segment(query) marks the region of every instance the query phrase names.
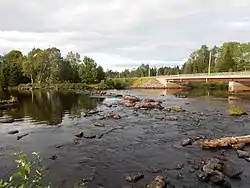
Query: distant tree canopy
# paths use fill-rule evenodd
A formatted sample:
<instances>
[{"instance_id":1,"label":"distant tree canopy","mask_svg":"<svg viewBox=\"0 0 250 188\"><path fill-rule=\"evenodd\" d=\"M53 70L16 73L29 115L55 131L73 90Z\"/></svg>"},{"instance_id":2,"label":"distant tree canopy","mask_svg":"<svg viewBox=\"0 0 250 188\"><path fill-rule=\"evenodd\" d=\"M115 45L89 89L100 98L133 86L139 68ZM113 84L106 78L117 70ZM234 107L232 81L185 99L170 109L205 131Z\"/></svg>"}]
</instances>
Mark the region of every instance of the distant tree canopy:
<instances>
[{"instance_id":1,"label":"distant tree canopy","mask_svg":"<svg viewBox=\"0 0 250 188\"><path fill-rule=\"evenodd\" d=\"M78 53L70 52L65 56L67 57L62 57L60 50L54 47L53 48L43 49L38 49L40 48L33 49L25 56L19 51L13 50L2 56L0 56L0 87L5 88L9 86L15 86L22 83L48 83L50 84L62 82L81 83L98 83L105 78L105 73L102 67L97 65L95 61L89 57L85 57L82 61Z\"/></svg>"},{"instance_id":2,"label":"distant tree canopy","mask_svg":"<svg viewBox=\"0 0 250 188\"><path fill-rule=\"evenodd\" d=\"M143 63L137 68L131 69L133 70L126 69L120 72L110 70L104 71L103 67L97 64L94 59L85 56L82 60L79 53L75 53L71 51L63 58L59 49L54 47L46 49L33 48L26 56L17 50L13 50L3 55L0 55L0 88L11 87L23 83L48 83L50 84L62 82L79 83L84 83L89 84L98 83L106 78L114 78L123 77L127 78L132 77L139 77L163 75L187 74L200 73L207 73L208 71L210 54L211 52L211 72L217 72L240 71L250 70L250 43L226 42L219 47L215 46L210 49L205 45L203 45L197 50L191 53L188 59L181 68L178 66L172 67L166 66L158 67L153 67Z\"/></svg>"},{"instance_id":3,"label":"distant tree canopy","mask_svg":"<svg viewBox=\"0 0 250 188\"><path fill-rule=\"evenodd\" d=\"M189 57L189 58L182 68L182 73L192 74L193 73L206 73L208 72L209 60L209 55L211 51L211 72L222 72L237 71L241 71L250 70L250 43L228 42L225 43L223 43L220 47L214 46L213 48L209 49L206 45L202 45L199 49L193 52Z\"/></svg>"}]
</instances>

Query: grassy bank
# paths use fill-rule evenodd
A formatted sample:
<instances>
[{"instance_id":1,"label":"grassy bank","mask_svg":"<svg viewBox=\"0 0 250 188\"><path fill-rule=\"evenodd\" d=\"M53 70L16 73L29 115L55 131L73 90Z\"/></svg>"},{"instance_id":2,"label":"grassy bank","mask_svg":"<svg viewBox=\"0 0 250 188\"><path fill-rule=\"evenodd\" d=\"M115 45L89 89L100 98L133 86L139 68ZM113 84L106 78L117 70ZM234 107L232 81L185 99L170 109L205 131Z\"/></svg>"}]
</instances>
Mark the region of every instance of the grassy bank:
<instances>
[{"instance_id":1,"label":"grassy bank","mask_svg":"<svg viewBox=\"0 0 250 188\"><path fill-rule=\"evenodd\" d=\"M82 90L99 89L103 90L108 89L125 89L131 87L133 79L126 78L123 78L119 79L110 79L104 80L99 83L95 84L73 83L59 83L53 84L43 83L25 84L21 84L15 87L10 88L12 89L23 90L36 90L40 89L59 90Z\"/></svg>"}]
</instances>

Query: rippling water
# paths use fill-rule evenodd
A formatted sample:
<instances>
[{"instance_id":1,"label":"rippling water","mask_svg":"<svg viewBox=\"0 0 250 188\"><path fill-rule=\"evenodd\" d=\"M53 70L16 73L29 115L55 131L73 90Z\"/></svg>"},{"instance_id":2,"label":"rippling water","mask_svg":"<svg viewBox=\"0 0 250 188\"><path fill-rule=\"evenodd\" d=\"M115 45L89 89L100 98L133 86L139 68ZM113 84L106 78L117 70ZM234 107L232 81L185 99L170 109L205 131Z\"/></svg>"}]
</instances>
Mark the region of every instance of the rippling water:
<instances>
[{"instance_id":1,"label":"rippling water","mask_svg":"<svg viewBox=\"0 0 250 188\"><path fill-rule=\"evenodd\" d=\"M250 134L250 116L232 117L227 114L227 108L232 105L242 106L249 113L250 107L249 95L234 96L235 100L231 100L226 91L210 90L177 91L169 90L126 90L124 91L111 91L123 94L132 94L143 98L148 97L163 101L163 107L169 107L175 105L183 107L186 111L182 113L153 110L147 111L135 111L121 106L107 107L103 104L119 102L120 99L109 98L105 99L91 98L81 93L67 92L36 91L0 93L0 98L4 99L12 95L18 97L20 104L19 109L0 111L0 116L12 116L17 120L10 124L0 124L0 178L6 178L16 168L11 153L18 151L23 151L29 155L34 151L40 152L47 171L45 182L50 182L56 187L71 187L84 178L89 178L88 187L93 188L102 186L106 188L133 187L125 182L125 174L133 172L144 172L145 178L133 186L136 187L143 187L157 175L151 172L153 167L161 170L161 174L166 175L175 187L214 187L210 185L201 183L197 181L195 173L191 173L190 161L199 160L203 157L219 155L220 151L202 151L199 146L192 146L184 148L180 147L180 141L190 136L203 135L213 138L229 135L241 135ZM229 149L224 152L227 159L244 168L244 173L241 181L231 181L232 187L250 187L250 167L246 161L239 159L234 151ZM74 144L75 134L82 131L87 134L104 135L101 139L81 139L78 144ZM123 117L119 120L98 120L101 116L111 112L119 114ZM178 121L160 121L153 117L157 115L171 115L178 116ZM16 140L16 135L7 135L9 130L19 130L20 134L29 133L29 135L20 140ZM99 114L89 117L83 117L84 112L94 108L100 110ZM178 164L184 164L184 168L180 170L169 170ZM103 122L106 127L96 127L91 124L95 122ZM51 155L58 155L57 160L50 160ZM174 95L177 93L188 98L179 98ZM107 134L103 134L113 128L118 128Z\"/></svg>"}]
</instances>

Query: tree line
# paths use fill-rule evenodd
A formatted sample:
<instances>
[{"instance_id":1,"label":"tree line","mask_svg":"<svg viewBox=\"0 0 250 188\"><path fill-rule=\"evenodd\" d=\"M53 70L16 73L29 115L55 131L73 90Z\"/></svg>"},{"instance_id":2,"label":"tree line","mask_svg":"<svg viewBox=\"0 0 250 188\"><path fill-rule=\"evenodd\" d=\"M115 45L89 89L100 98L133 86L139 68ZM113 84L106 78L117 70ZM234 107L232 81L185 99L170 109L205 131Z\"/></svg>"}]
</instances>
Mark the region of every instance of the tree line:
<instances>
[{"instance_id":1,"label":"tree line","mask_svg":"<svg viewBox=\"0 0 250 188\"><path fill-rule=\"evenodd\" d=\"M181 67L177 66L173 67L166 66L158 67L158 68L143 64L137 68L130 70L126 69L121 72L116 72L109 70L106 72L107 76L112 77L142 77L149 76L166 75L187 74L204 73L208 73L209 65L210 60L210 73L217 72L244 71L250 70L250 43L226 42L219 47L215 46L213 48L209 48L207 45L203 45L197 50L191 53L188 59Z\"/></svg>"},{"instance_id":2,"label":"tree line","mask_svg":"<svg viewBox=\"0 0 250 188\"><path fill-rule=\"evenodd\" d=\"M111 70L104 71L102 66L98 66L94 59L85 56L82 60L79 53L75 53L71 51L64 58L59 49L54 47L45 49L33 48L27 55L23 55L19 50L13 50L1 56L0 57L0 87L3 88L15 86L22 83L47 83L49 84L66 82L73 83L81 83L90 84L97 83L108 78L125 78L164 75L188 74L201 73L207 73L209 68L209 61L210 63L210 72L244 71L250 70L250 43L227 42L218 47L209 48L207 45L203 45L198 49L191 53L188 59L181 67L177 66L173 67L166 66L158 67L153 67L143 63L138 67L131 70L127 69L120 72Z\"/></svg>"},{"instance_id":3,"label":"tree line","mask_svg":"<svg viewBox=\"0 0 250 188\"><path fill-rule=\"evenodd\" d=\"M23 53L17 50L13 50L1 56L0 57L0 84L1 88L12 87L18 85L22 83L46 83L50 84L63 82L78 83L85 83L87 84L98 83L105 78L105 73L102 67L95 62L92 58L85 56L82 60L79 53L75 53L71 51L63 58L59 49L55 48L41 49L37 48L30 51L26 57Z\"/></svg>"}]
</instances>

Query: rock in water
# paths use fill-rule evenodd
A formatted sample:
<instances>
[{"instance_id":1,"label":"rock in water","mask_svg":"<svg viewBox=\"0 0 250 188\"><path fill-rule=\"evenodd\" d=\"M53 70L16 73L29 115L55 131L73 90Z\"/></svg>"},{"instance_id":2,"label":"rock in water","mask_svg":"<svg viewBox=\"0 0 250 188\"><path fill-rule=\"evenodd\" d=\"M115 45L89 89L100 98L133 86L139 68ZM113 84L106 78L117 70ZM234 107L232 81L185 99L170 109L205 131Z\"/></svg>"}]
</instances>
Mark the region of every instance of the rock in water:
<instances>
[{"instance_id":1,"label":"rock in water","mask_svg":"<svg viewBox=\"0 0 250 188\"><path fill-rule=\"evenodd\" d=\"M167 120L173 121L178 120L178 117L176 116L165 116L164 119Z\"/></svg>"},{"instance_id":2,"label":"rock in water","mask_svg":"<svg viewBox=\"0 0 250 188\"><path fill-rule=\"evenodd\" d=\"M198 171L196 174L197 177L199 181L206 182L208 179L208 174L202 171Z\"/></svg>"},{"instance_id":3,"label":"rock in water","mask_svg":"<svg viewBox=\"0 0 250 188\"><path fill-rule=\"evenodd\" d=\"M249 157L249 153L245 151L241 150L237 150L238 157L241 158L245 158Z\"/></svg>"},{"instance_id":4,"label":"rock in water","mask_svg":"<svg viewBox=\"0 0 250 188\"><path fill-rule=\"evenodd\" d=\"M241 143L233 145L232 144L233 149L238 150L242 150L244 148L245 144L246 143Z\"/></svg>"},{"instance_id":5,"label":"rock in water","mask_svg":"<svg viewBox=\"0 0 250 188\"><path fill-rule=\"evenodd\" d=\"M224 174L216 170L213 172L213 175L209 177L209 179L212 183L216 184L221 185L225 182L225 178Z\"/></svg>"},{"instance_id":6,"label":"rock in water","mask_svg":"<svg viewBox=\"0 0 250 188\"><path fill-rule=\"evenodd\" d=\"M58 158L57 155L53 155L49 158L52 160L56 160Z\"/></svg>"},{"instance_id":7,"label":"rock in water","mask_svg":"<svg viewBox=\"0 0 250 188\"><path fill-rule=\"evenodd\" d=\"M14 118L8 117L4 117L6 118L0 118L0 123L13 123L14 122Z\"/></svg>"},{"instance_id":8,"label":"rock in water","mask_svg":"<svg viewBox=\"0 0 250 188\"><path fill-rule=\"evenodd\" d=\"M75 136L79 138L82 138L84 134L85 133L81 132L75 135Z\"/></svg>"},{"instance_id":9,"label":"rock in water","mask_svg":"<svg viewBox=\"0 0 250 188\"><path fill-rule=\"evenodd\" d=\"M17 136L17 140L19 140L26 136L28 136L28 133L24 134L19 136Z\"/></svg>"},{"instance_id":10,"label":"rock in water","mask_svg":"<svg viewBox=\"0 0 250 188\"><path fill-rule=\"evenodd\" d=\"M12 130L14 131L9 131L8 134L16 134L20 132L17 130Z\"/></svg>"},{"instance_id":11,"label":"rock in water","mask_svg":"<svg viewBox=\"0 0 250 188\"><path fill-rule=\"evenodd\" d=\"M222 173L223 173L227 176L231 178L237 178L241 175L239 174L242 174L243 170L233 166L234 165L224 164L222 168Z\"/></svg>"},{"instance_id":12,"label":"rock in water","mask_svg":"<svg viewBox=\"0 0 250 188\"><path fill-rule=\"evenodd\" d=\"M162 176L158 175L153 182L151 182L148 186L147 184L146 188L165 188L166 186L166 182L164 178Z\"/></svg>"},{"instance_id":13,"label":"rock in water","mask_svg":"<svg viewBox=\"0 0 250 188\"><path fill-rule=\"evenodd\" d=\"M87 113L91 115L99 113L99 111L95 110L91 110Z\"/></svg>"},{"instance_id":14,"label":"rock in water","mask_svg":"<svg viewBox=\"0 0 250 188\"><path fill-rule=\"evenodd\" d=\"M94 126L100 127L104 127L105 126L104 123L98 122L93 123Z\"/></svg>"},{"instance_id":15,"label":"rock in water","mask_svg":"<svg viewBox=\"0 0 250 188\"><path fill-rule=\"evenodd\" d=\"M191 138L187 138L189 139L186 139L181 142L181 146L193 145L192 144L193 140Z\"/></svg>"},{"instance_id":16,"label":"rock in water","mask_svg":"<svg viewBox=\"0 0 250 188\"><path fill-rule=\"evenodd\" d=\"M126 181L131 182L136 182L145 177L144 176L142 173L135 173L133 174L127 175L126 177Z\"/></svg>"},{"instance_id":17,"label":"rock in water","mask_svg":"<svg viewBox=\"0 0 250 188\"><path fill-rule=\"evenodd\" d=\"M96 138L96 135L91 134L89 135L83 135L84 138L88 139L92 139Z\"/></svg>"}]
</instances>

